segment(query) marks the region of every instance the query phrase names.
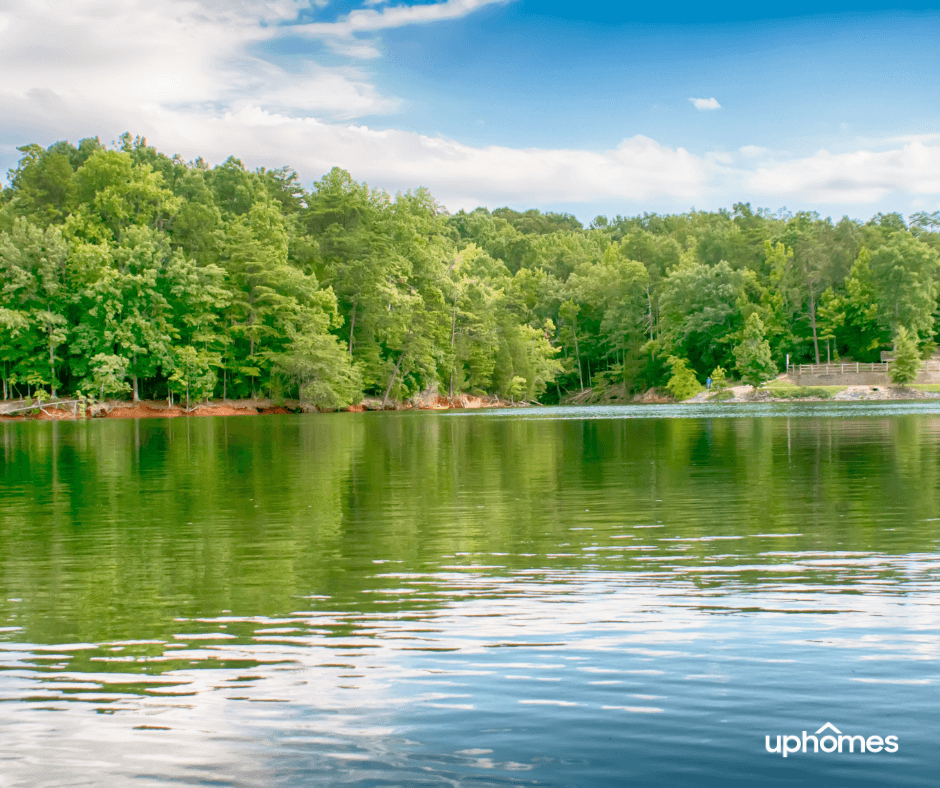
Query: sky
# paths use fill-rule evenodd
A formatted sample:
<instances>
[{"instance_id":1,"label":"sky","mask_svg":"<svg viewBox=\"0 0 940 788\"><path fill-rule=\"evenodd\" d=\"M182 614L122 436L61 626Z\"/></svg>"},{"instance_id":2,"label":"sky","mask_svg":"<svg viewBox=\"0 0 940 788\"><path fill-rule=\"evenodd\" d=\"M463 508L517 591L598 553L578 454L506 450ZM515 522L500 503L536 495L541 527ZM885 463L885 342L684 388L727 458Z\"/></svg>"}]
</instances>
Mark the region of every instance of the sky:
<instances>
[{"instance_id":1,"label":"sky","mask_svg":"<svg viewBox=\"0 0 940 788\"><path fill-rule=\"evenodd\" d=\"M74 0L0 0L0 168L15 166L19 145L96 137L108 144L126 130L164 151L217 164L234 154L250 168L292 166L307 187L337 165L357 179L392 193L424 185L448 211L503 206L570 212L586 223L596 216L729 208L738 201L769 209L814 210L825 216L867 219L876 213L940 210L940 12L915 1L891 6L789 2L782 9L754 3L607 3L518 0Z\"/></svg>"}]
</instances>

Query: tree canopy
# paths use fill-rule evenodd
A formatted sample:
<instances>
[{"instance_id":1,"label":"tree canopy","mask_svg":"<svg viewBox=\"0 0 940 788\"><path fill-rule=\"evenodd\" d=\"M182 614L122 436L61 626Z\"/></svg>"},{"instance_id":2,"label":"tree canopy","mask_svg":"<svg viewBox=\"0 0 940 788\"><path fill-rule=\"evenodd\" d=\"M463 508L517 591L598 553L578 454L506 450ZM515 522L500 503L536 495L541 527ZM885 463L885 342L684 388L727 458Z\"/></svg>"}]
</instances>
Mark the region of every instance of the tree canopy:
<instances>
[{"instance_id":1,"label":"tree canopy","mask_svg":"<svg viewBox=\"0 0 940 788\"><path fill-rule=\"evenodd\" d=\"M936 348L940 268L940 221L933 215L880 214L867 223L761 210L739 203L731 210L665 215L598 217L586 228L573 215L503 208L448 214L424 188L390 196L335 168L306 189L291 168L249 170L235 156L216 166L170 156L127 134L110 147L95 139L26 146L0 197L0 374L4 399L43 390L104 396L205 398L263 395L295 397L325 409L344 407L366 395L396 401L423 391L549 401L596 385L617 383L630 392L668 384L680 358L691 381L722 367L755 382L775 373L788 353L794 363L830 359L874 360L906 332L922 357Z\"/></svg>"}]
</instances>

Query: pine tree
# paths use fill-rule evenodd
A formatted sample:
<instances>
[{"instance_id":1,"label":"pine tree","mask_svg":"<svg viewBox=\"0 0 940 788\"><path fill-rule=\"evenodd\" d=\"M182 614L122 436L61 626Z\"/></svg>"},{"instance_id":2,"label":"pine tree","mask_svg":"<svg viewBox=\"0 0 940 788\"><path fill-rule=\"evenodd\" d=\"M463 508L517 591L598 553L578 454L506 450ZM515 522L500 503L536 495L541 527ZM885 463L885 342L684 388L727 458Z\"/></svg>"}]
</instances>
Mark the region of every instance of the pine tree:
<instances>
[{"instance_id":1,"label":"pine tree","mask_svg":"<svg viewBox=\"0 0 940 788\"><path fill-rule=\"evenodd\" d=\"M711 372L712 384L712 389L716 391L720 391L726 388L728 384L728 382L726 370L722 367L718 366Z\"/></svg>"},{"instance_id":2,"label":"pine tree","mask_svg":"<svg viewBox=\"0 0 940 788\"><path fill-rule=\"evenodd\" d=\"M696 378L693 370L689 369L687 359L671 356L666 360L672 371L672 375L667 383L666 388L677 400L682 401L688 399L701 391L702 387Z\"/></svg>"},{"instance_id":3,"label":"pine tree","mask_svg":"<svg viewBox=\"0 0 940 788\"><path fill-rule=\"evenodd\" d=\"M903 326L899 326L895 336L895 361L890 364L888 373L891 380L894 384L903 386L914 381L919 373L921 365L921 359L917 344L916 337Z\"/></svg>"},{"instance_id":4,"label":"pine tree","mask_svg":"<svg viewBox=\"0 0 940 788\"><path fill-rule=\"evenodd\" d=\"M756 386L774 377L777 373L777 369L772 359L769 344L765 337L764 325L757 313L752 313L748 318L741 334L740 342L734 347L733 352L736 359L736 368L740 373L742 381Z\"/></svg>"}]
</instances>

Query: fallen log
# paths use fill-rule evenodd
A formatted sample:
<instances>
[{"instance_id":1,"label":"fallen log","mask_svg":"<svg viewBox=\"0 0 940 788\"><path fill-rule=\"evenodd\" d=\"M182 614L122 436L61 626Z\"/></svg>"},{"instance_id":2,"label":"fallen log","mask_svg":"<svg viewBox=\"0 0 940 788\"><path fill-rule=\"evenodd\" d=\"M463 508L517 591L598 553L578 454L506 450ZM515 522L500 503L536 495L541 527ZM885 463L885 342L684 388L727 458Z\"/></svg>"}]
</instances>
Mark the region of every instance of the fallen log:
<instances>
[{"instance_id":1,"label":"fallen log","mask_svg":"<svg viewBox=\"0 0 940 788\"><path fill-rule=\"evenodd\" d=\"M0 415L12 415L17 413L35 410L43 410L46 408L55 408L66 405L77 405L82 404L85 400L66 400L68 401L40 402L17 408L0 410Z\"/></svg>"}]
</instances>

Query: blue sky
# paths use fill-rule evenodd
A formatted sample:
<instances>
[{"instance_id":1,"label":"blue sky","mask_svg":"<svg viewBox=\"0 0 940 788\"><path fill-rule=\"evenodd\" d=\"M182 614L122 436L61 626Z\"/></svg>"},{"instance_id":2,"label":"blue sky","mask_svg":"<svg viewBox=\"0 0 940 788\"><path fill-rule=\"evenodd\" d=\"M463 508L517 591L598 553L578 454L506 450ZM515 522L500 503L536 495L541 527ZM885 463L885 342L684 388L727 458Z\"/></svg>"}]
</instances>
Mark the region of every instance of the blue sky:
<instances>
[{"instance_id":1,"label":"blue sky","mask_svg":"<svg viewBox=\"0 0 940 788\"><path fill-rule=\"evenodd\" d=\"M788 3L784 9L756 4L614 4L496 0L435 0L420 3L307 0L78 0L52 8L26 0L0 0L0 165L13 166L16 145L100 135L107 142L127 129L167 151L217 162L234 153L250 166L293 165L308 185L335 164L346 168L358 179L392 191L424 185L449 209L504 205L570 211L586 222L596 215L729 207L738 200L769 208L814 209L825 215L867 218L879 211L940 210L940 13L915 2L887 9L859 4Z\"/></svg>"}]
</instances>

